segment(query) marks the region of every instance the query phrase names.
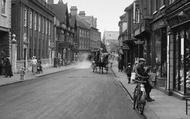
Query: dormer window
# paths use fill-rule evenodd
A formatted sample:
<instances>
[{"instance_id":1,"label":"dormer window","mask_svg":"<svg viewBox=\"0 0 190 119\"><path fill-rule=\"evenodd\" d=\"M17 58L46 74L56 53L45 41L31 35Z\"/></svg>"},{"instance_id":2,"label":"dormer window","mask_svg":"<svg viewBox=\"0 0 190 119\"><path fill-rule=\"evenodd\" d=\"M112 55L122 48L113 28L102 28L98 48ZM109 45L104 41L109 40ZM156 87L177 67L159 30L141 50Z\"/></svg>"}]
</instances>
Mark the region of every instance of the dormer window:
<instances>
[{"instance_id":1,"label":"dormer window","mask_svg":"<svg viewBox=\"0 0 190 119\"><path fill-rule=\"evenodd\" d=\"M4 14L6 13L6 0L2 0L1 3L1 13Z\"/></svg>"}]
</instances>

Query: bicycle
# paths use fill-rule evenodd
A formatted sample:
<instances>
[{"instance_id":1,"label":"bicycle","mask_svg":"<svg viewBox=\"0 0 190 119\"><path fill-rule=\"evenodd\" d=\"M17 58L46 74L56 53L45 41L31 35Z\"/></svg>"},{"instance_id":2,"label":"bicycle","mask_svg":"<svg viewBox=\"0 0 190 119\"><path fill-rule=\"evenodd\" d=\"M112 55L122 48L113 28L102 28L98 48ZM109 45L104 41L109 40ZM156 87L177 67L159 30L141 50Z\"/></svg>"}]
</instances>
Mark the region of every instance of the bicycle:
<instances>
[{"instance_id":1,"label":"bicycle","mask_svg":"<svg viewBox=\"0 0 190 119\"><path fill-rule=\"evenodd\" d=\"M146 104L146 93L144 85L145 82L146 84L146 81L144 81L136 80L137 84L134 91L133 96L133 109L137 109L138 112L143 115L144 111L144 108Z\"/></svg>"}]
</instances>

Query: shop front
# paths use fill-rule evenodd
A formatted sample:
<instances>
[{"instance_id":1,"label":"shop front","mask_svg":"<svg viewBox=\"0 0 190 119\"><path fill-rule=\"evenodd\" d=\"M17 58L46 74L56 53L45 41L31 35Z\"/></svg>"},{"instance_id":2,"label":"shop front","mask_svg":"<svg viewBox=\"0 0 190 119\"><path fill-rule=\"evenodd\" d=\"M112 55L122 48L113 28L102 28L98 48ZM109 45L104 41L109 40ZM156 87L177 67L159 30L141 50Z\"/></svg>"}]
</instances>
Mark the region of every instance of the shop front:
<instances>
[{"instance_id":1,"label":"shop front","mask_svg":"<svg viewBox=\"0 0 190 119\"><path fill-rule=\"evenodd\" d=\"M163 89L164 90L166 89L167 79L167 32L166 25L163 18L159 20L152 23L152 28L153 30L151 44L151 64L153 72L156 73L156 84L157 88Z\"/></svg>"},{"instance_id":2,"label":"shop front","mask_svg":"<svg viewBox=\"0 0 190 119\"><path fill-rule=\"evenodd\" d=\"M177 2L168 8L166 12L167 14L167 21L170 28L170 31L172 35L171 39L170 37L170 42L174 42L172 43L173 51L173 60L171 59L173 61L170 61L172 66L170 70L173 70L173 76L171 80L170 78L170 85L172 81L172 92L179 95L181 97L189 97L190 95L190 1L184 1L182 2Z\"/></svg>"},{"instance_id":3,"label":"shop front","mask_svg":"<svg viewBox=\"0 0 190 119\"><path fill-rule=\"evenodd\" d=\"M174 35L174 69L174 90L184 95L190 95L190 29L189 27L185 27L182 29L174 31L175 32Z\"/></svg>"}]
</instances>

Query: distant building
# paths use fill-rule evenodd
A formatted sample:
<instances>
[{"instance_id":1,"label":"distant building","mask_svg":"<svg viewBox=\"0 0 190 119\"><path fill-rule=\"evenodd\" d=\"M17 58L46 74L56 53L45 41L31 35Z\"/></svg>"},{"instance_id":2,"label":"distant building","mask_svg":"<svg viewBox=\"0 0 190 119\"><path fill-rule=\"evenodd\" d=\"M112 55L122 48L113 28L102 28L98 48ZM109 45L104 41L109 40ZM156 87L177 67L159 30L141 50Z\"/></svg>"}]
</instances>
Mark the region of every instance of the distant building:
<instances>
[{"instance_id":1,"label":"distant building","mask_svg":"<svg viewBox=\"0 0 190 119\"><path fill-rule=\"evenodd\" d=\"M73 6L70 8L71 16L75 16L77 21L77 33L78 47L79 55L81 55L85 53L89 53L94 50L100 48L101 34L96 27L97 25L97 19L92 16L86 16L85 12L84 11L80 11L78 14L78 10L76 6Z\"/></svg>"},{"instance_id":2,"label":"distant building","mask_svg":"<svg viewBox=\"0 0 190 119\"><path fill-rule=\"evenodd\" d=\"M90 32L90 49L91 51L95 51L100 48L101 38L101 32L98 31L98 29L91 27Z\"/></svg>"},{"instance_id":3,"label":"distant building","mask_svg":"<svg viewBox=\"0 0 190 119\"><path fill-rule=\"evenodd\" d=\"M97 18L96 18L93 16L86 16L86 15L85 11L80 11L79 13L79 17L84 20L90 24L90 27L97 28Z\"/></svg>"},{"instance_id":4,"label":"distant building","mask_svg":"<svg viewBox=\"0 0 190 119\"><path fill-rule=\"evenodd\" d=\"M104 31L103 38L103 43L105 44L108 51L108 52L112 50L116 50L119 45L118 36L119 38L119 31Z\"/></svg>"}]
</instances>

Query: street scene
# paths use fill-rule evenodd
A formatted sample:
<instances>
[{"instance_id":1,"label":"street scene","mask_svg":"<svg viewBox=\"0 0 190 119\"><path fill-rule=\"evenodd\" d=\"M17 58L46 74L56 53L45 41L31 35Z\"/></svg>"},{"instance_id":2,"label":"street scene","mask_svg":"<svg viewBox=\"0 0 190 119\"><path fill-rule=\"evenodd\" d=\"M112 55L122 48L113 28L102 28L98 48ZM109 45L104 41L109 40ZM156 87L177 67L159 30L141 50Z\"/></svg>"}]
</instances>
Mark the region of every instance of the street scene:
<instances>
[{"instance_id":1,"label":"street scene","mask_svg":"<svg viewBox=\"0 0 190 119\"><path fill-rule=\"evenodd\" d=\"M85 0L0 0L0 86L0 119L190 119L190 0L119 0L115 1L105 0L97 0L95 1Z\"/></svg>"},{"instance_id":2,"label":"street scene","mask_svg":"<svg viewBox=\"0 0 190 119\"><path fill-rule=\"evenodd\" d=\"M138 115L132 108L132 104L129 96L127 96L120 86L116 80L114 80L113 75L110 71L106 74L101 75L98 73L93 73L91 68L84 63L80 64L80 65L68 70L53 74L42 77L36 79L1 87L0 90L1 94L0 99L0 118L3 119L60 119L58 118L65 119L107 119L114 118L125 119L126 117L132 119L141 119Z\"/></svg>"}]
</instances>

